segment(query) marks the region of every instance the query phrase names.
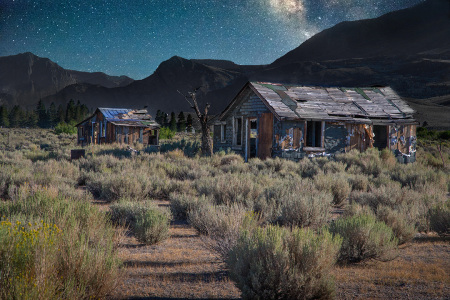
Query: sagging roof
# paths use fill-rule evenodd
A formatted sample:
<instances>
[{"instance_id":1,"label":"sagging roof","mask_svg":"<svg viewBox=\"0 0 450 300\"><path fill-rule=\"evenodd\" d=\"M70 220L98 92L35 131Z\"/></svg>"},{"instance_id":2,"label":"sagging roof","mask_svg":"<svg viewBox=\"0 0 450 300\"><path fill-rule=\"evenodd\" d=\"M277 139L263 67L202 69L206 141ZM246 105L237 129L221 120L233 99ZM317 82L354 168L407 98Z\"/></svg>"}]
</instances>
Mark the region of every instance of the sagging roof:
<instances>
[{"instance_id":1,"label":"sagging roof","mask_svg":"<svg viewBox=\"0 0 450 300\"><path fill-rule=\"evenodd\" d=\"M107 122L110 122L115 125L120 126L145 127L154 128L158 128L161 126L153 120L151 116L146 109L136 110L137 109L119 108L103 108L99 107L93 115L81 123L77 124L77 126L92 118L96 115L97 111L100 111L105 118Z\"/></svg>"},{"instance_id":2,"label":"sagging roof","mask_svg":"<svg viewBox=\"0 0 450 300\"><path fill-rule=\"evenodd\" d=\"M343 121L361 123L374 123L378 120L389 120L393 122L396 120L415 122L412 115L415 111L410 107L389 87L348 88L336 87L329 87L290 85L276 83L260 82L249 82L240 93L242 95L248 86L266 105L274 114L280 120L308 120ZM239 104L239 94L230 104L221 115L220 120L224 117Z\"/></svg>"}]
</instances>

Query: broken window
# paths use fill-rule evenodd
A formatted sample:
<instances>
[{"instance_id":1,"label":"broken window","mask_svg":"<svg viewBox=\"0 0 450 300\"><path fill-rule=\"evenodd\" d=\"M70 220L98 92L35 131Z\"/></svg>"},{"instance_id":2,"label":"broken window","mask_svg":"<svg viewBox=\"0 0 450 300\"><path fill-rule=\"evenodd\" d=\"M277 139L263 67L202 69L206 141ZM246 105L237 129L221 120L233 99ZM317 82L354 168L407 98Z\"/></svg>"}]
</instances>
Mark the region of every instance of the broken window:
<instances>
[{"instance_id":1,"label":"broken window","mask_svg":"<svg viewBox=\"0 0 450 300\"><path fill-rule=\"evenodd\" d=\"M280 141L279 140L280 147L284 150L294 150L300 148L300 144L303 140L303 134L300 128L296 127L294 128L290 128L286 130L286 135L282 137Z\"/></svg>"},{"instance_id":2,"label":"broken window","mask_svg":"<svg viewBox=\"0 0 450 300\"><path fill-rule=\"evenodd\" d=\"M322 147L322 141L324 126L324 122L318 121L307 121L306 140L306 146L311 147Z\"/></svg>"}]
</instances>

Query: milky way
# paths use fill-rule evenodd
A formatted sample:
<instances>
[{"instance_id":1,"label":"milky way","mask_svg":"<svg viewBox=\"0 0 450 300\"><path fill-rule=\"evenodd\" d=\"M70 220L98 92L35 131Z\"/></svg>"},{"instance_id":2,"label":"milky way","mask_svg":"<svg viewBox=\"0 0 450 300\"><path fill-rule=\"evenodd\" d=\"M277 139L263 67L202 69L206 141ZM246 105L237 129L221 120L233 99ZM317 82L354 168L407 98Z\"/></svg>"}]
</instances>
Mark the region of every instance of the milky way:
<instances>
[{"instance_id":1,"label":"milky way","mask_svg":"<svg viewBox=\"0 0 450 300\"><path fill-rule=\"evenodd\" d=\"M113 75L126 75L136 79L141 79L151 74L162 61L176 55L188 58L206 58L231 60L240 64L267 64L301 44L305 40L320 31L343 21L375 17L391 11L413 6L423 0L172 0L128 0L124 1L100 0L81 1L47 0L0 0L0 56L11 55L24 52L32 52L37 55L50 58L65 68L86 71L100 71Z\"/></svg>"}]
</instances>

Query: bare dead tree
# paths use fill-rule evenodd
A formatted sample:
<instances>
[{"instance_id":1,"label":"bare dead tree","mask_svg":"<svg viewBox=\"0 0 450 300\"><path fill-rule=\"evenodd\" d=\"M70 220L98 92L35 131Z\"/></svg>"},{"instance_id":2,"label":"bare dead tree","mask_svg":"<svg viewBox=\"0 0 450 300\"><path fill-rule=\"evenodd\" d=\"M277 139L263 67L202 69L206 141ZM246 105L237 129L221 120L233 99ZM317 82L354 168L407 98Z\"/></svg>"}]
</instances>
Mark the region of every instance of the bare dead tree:
<instances>
[{"instance_id":1,"label":"bare dead tree","mask_svg":"<svg viewBox=\"0 0 450 300\"><path fill-rule=\"evenodd\" d=\"M213 152L211 134L210 127L208 123L208 112L210 107L210 103L206 103L203 114L200 111L197 100L196 96L197 92L201 87L197 87L193 92L188 92L188 95L183 95L180 91L176 90L185 98L185 100L189 103L191 107L195 112L198 119L200 121L202 133L201 142L202 142L201 147L202 155L207 156L211 156Z\"/></svg>"}]
</instances>

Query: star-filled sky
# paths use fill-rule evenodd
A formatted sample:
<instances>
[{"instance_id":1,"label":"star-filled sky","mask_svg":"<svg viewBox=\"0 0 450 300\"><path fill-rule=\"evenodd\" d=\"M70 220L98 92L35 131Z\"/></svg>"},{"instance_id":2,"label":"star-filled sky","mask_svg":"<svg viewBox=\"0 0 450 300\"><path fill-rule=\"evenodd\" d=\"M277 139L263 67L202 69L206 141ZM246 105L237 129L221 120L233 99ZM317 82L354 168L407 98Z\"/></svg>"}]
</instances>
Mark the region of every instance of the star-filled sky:
<instances>
[{"instance_id":1,"label":"star-filled sky","mask_svg":"<svg viewBox=\"0 0 450 300\"><path fill-rule=\"evenodd\" d=\"M188 58L228 59L240 64L267 64L291 50L316 33L342 21L373 18L388 12L412 6L424 0L69 0L0 0L0 56L12 55L24 52L32 52L39 56L49 58L65 68L88 72L100 71L112 75L127 75L137 80L151 75L161 62L175 55Z\"/></svg>"}]
</instances>

